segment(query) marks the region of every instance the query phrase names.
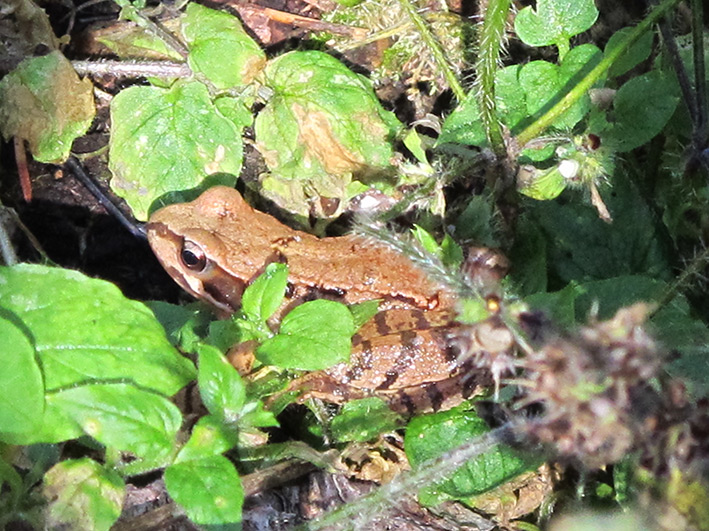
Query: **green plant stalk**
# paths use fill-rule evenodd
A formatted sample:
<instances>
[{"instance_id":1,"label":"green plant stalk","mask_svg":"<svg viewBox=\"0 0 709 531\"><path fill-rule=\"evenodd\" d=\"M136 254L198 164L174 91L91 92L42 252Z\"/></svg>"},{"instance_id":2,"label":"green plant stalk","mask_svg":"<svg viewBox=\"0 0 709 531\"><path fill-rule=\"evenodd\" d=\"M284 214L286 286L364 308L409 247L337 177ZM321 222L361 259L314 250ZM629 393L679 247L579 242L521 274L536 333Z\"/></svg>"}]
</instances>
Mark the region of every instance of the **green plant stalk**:
<instances>
[{"instance_id":1,"label":"green plant stalk","mask_svg":"<svg viewBox=\"0 0 709 531\"><path fill-rule=\"evenodd\" d=\"M461 102L465 97L465 91L450 67L443 51L440 45L431 32L423 18L419 14L409 0L399 0L400 4L416 27L424 42L431 52L437 65L457 99Z\"/></svg>"},{"instance_id":2,"label":"green plant stalk","mask_svg":"<svg viewBox=\"0 0 709 531\"><path fill-rule=\"evenodd\" d=\"M487 135L488 141L494 153L501 158L505 156L506 150L502 129L497 117L495 95L495 75L498 69L501 44L504 37L505 24L511 0L490 0L484 12L482 25L480 33L478 57L476 68L478 97L481 118Z\"/></svg>"},{"instance_id":3,"label":"green plant stalk","mask_svg":"<svg viewBox=\"0 0 709 531\"><path fill-rule=\"evenodd\" d=\"M680 0L664 0L639 24L627 36L622 43L607 54L596 67L591 70L578 84L547 112L519 134L517 139L521 148L538 136L562 115L591 88L619 57L672 8L678 4Z\"/></svg>"}]
</instances>

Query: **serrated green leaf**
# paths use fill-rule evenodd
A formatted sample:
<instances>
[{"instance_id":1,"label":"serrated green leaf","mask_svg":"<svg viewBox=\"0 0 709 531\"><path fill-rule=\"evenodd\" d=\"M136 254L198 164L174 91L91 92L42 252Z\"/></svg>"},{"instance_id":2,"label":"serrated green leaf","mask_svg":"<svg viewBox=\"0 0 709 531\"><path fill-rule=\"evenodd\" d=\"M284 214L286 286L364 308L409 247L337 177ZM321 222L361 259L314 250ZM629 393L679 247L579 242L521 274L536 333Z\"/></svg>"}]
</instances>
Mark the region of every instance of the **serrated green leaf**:
<instances>
[{"instance_id":1,"label":"serrated green leaf","mask_svg":"<svg viewBox=\"0 0 709 531\"><path fill-rule=\"evenodd\" d=\"M138 219L145 220L153 209L163 205L157 200L169 193L184 192L185 196L172 196L173 200L185 200L190 191L200 186L211 176L210 181L217 179L219 183L233 186L241 169L243 153L240 130L233 121L220 114L213 104L206 86L196 82L183 81L175 83L170 89L141 86L131 87L120 92L113 100L111 106L112 135L110 141L109 166L113 174L111 185L114 192L125 199Z\"/></svg>"},{"instance_id":2,"label":"serrated green leaf","mask_svg":"<svg viewBox=\"0 0 709 531\"><path fill-rule=\"evenodd\" d=\"M582 282L632 274L644 274L662 279L670 278L671 270L668 258L668 245L658 228L656 219L637 190L628 179L621 175L615 175L612 195L602 188L601 193L614 219L612 225L602 221L593 207L576 201L569 201L563 204L559 201L536 202L527 204L530 223L535 223L546 241L549 288L553 290L560 289L572 281Z\"/></svg>"},{"instance_id":3,"label":"serrated green leaf","mask_svg":"<svg viewBox=\"0 0 709 531\"><path fill-rule=\"evenodd\" d=\"M116 286L108 282L87 277L75 271L36 265L23 264L17 266L0 268L0 307L14 314L32 335L48 391L96 380L102 381L120 379L169 396L175 393L192 379L195 373L191 362L179 354L166 339L164 330L146 305L125 298Z\"/></svg>"},{"instance_id":4,"label":"serrated green leaf","mask_svg":"<svg viewBox=\"0 0 709 531\"><path fill-rule=\"evenodd\" d=\"M448 267L455 268L459 267L463 261L463 252L462 247L448 234L445 235L440 245L440 257L443 264Z\"/></svg>"},{"instance_id":5,"label":"serrated green leaf","mask_svg":"<svg viewBox=\"0 0 709 531\"><path fill-rule=\"evenodd\" d=\"M0 81L0 130L6 140L15 137L27 140L34 158L41 162L56 163L65 161L68 157L74 140L85 133L91 124L95 115L95 108L93 100L93 86L89 79L80 80L69 61L58 50L44 56L25 59L19 66Z\"/></svg>"},{"instance_id":6,"label":"serrated green leaf","mask_svg":"<svg viewBox=\"0 0 709 531\"><path fill-rule=\"evenodd\" d=\"M440 256L441 250L439 245L434 237L427 231L419 225L415 225L411 232L414 237L421 245L425 251L435 256Z\"/></svg>"},{"instance_id":7,"label":"serrated green leaf","mask_svg":"<svg viewBox=\"0 0 709 531\"><path fill-rule=\"evenodd\" d=\"M533 469L536 465L532 459L506 445L499 444L490 450L470 460L446 480L435 485L428 486L419 491L419 501L426 506L435 505L443 501L453 499L462 499L488 491L524 472ZM448 411L414 418L408 425L405 437L405 451L414 470L425 462L459 446L471 439L483 435L490 430L484 421L473 412L456 409Z\"/></svg>"},{"instance_id":8,"label":"serrated green leaf","mask_svg":"<svg viewBox=\"0 0 709 531\"><path fill-rule=\"evenodd\" d=\"M174 451L175 439L183 419L178 408L163 396L126 384L90 384L64 390L46 395L47 403L64 418L68 419L80 426L83 432L105 445L118 450L131 452L157 466L166 464Z\"/></svg>"},{"instance_id":9,"label":"serrated green leaf","mask_svg":"<svg viewBox=\"0 0 709 531\"><path fill-rule=\"evenodd\" d=\"M232 422L237 420L246 400L246 390L244 384L236 370L217 349L203 344L198 350L199 356L198 384L202 400L210 413L223 421Z\"/></svg>"},{"instance_id":10,"label":"serrated green leaf","mask_svg":"<svg viewBox=\"0 0 709 531\"><path fill-rule=\"evenodd\" d=\"M0 373L0 387L3 391L0 397L0 431L9 432L25 432L34 430L41 423L44 410L44 390L42 374L35 358L35 350L28 336L14 323L0 316L0 365L2 369Z\"/></svg>"},{"instance_id":11,"label":"serrated green leaf","mask_svg":"<svg viewBox=\"0 0 709 531\"><path fill-rule=\"evenodd\" d=\"M600 136L604 145L618 152L627 152L648 142L661 132L673 114L679 102L679 97L676 91L676 85L661 71L654 70L632 79L623 85L616 94L613 103L612 119L600 129L592 131Z\"/></svg>"},{"instance_id":12,"label":"serrated green leaf","mask_svg":"<svg viewBox=\"0 0 709 531\"><path fill-rule=\"evenodd\" d=\"M270 62L265 71L265 84L275 92L255 121L256 143L271 172L270 178L263 181L264 192L286 209L307 215L310 208L306 197L314 193L323 197L343 200L345 191L352 178L370 178L389 174L392 170L391 160L393 155L392 141L401 126L391 112L385 111L377 99L368 80L354 73L333 57L317 51L287 53Z\"/></svg>"},{"instance_id":13,"label":"serrated green leaf","mask_svg":"<svg viewBox=\"0 0 709 531\"><path fill-rule=\"evenodd\" d=\"M515 19L515 31L518 37L525 43L531 46L537 46L556 45L562 47L570 38L587 30L593 25L599 15L593 0L538 0L535 10L530 6L526 7L519 12Z\"/></svg>"},{"instance_id":14,"label":"serrated green leaf","mask_svg":"<svg viewBox=\"0 0 709 531\"><path fill-rule=\"evenodd\" d=\"M351 348L351 337L355 331L353 318L348 308L341 303L325 300L314 300L298 306L286 315L281 324L279 334L263 343L256 351L257 358L264 363L289 369L308 370L320 370L349 360Z\"/></svg>"},{"instance_id":15,"label":"serrated green leaf","mask_svg":"<svg viewBox=\"0 0 709 531\"><path fill-rule=\"evenodd\" d=\"M117 473L87 458L64 461L56 465L45 475L43 485L43 495L48 500L46 524L48 528L66 528L90 531L109 530L120 516L125 494L125 484Z\"/></svg>"},{"instance_id":16,"label":"serrated green leaf","mask_svg":"<svg viewBox=\"0 0 709 531\"><path fill-rule=\"evenodd\" d=\"M359 400L354 400L346 403L339 414L333 418L331 425L331 432L337 442L365 442L383 433L397 429L402 421L402 417L390 409L385 401L379 398L372 397Z\"/></svg>"},{"instance_id":17,"label":"serrated green leaf","mask_svg":"<svg viewBox=\"0 0 709 531\"><path fill-rule=\"evenodd\" d=\"M287 265L278 263L272 263L267 266L265 270L244 292L242 298L242 311L252 320L258 322L265 322L280 306L284 297L288 281L288 269Z\"/></svg>"},{"instance_id":18,"label":"serrated green leaf","mask_svg":"<svg viewBox=\"0 0 709 531\"><path fill-rule=\"evenodd\" d=\"M244 496L239 476L232 463L223 456L212 456L207 458L177 463L166 468L164 476L166 487L171 497L184 509L191 521L199 525L237 524L241 521L241 512Z\"/></svg>"},{"instance_id":19,"label":"serrated green leaf","mask_svg":"<svg viewBox=\"0 0 709 531\"><path fill-rule=\"evenodd\" d=\"M581 292L575 302L577 320L585 322L592 309L597 312L598 319L603 320L612 318L620 308L626 307L636 302L642 301L651 303L660 299L667 287L666 282L643 275L625 275L612 278L582 283L578 287Z\"/></svg>"},{"instance_id":20,"label":"serrated green leaf","mask_svg":"<svg viewBox=\"0 0 709 531\"><path fill-rule=\"evenodd\" d=\"M627 72L648 58L652 50L654 34L649 31L645 33L631 46L613 63L608 72L608 77L617 77ZM607 55L626 39L629 33L634 29L630 27L626 27L615 32L609 39L604 49L604 55Z\"/></svg>"},{"instance_id":21,"label":"serrated green leaf","mask_svg":"<svg viewBox=\"0 0 709 531\"><path fill-rule=\"evenodd\" d=\"M438 138L436 145L439 146L447 143L451 143L475 146L485 146L487 141L486 133L480 115L476 91L470 91L466 97L445 120L443 124L441 133Z\"/></svg>"},{"instance_id":22,"label":"serrated green leaf","mask_svg":"<svg viewBox=\"0 0 709 531\"><path fill-rule=\"evenodd\" d=\"M218 89L227 89L248 84L263 68L266 62L266 56L259 46L244 30L238 18L228 13L211 9L195 3L190 3L186 9L182 24L182 31L189 48L188 62L193 72L203 74Z\"/></svg>"}]
</instances>

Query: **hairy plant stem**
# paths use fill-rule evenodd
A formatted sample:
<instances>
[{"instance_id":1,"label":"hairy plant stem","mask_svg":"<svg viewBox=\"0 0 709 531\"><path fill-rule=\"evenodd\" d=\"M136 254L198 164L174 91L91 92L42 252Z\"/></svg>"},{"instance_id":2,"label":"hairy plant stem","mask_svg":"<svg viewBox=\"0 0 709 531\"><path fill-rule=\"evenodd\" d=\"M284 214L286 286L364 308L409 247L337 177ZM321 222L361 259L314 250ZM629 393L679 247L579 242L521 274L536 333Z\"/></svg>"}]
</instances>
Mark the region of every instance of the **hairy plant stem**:
<instances>
[{"instance_id":1,"label":"hairy plant stem","mask_svg":"<svg viewBox=\"0 0 709 531\"><path fill-rule=\"evenodd\" d=\"M167 61L125 61L99 60L97 61L72 61L72 65L80 75L110 75L126 77L154 77L163 79L180 78L187 78L193 73L187 64Z\"/></svg>"},{"instance_id":2,"label":"hairy plant stem","mask_svg":"<svg viewBox=\"0 0 709 531\"><path fill-rule=\"evenodd\" d=\"M436 64L440 70L457 99L461 102L465 97L465 91L450 66L440 45L433 35L423 19L409 0L399 0L400 4L416 27L424 42L429 49L433 57Z\"/></svg>"},{"instance_id":3,"label":"hairy plant stem","mask_svg":"<svg viewBox=\"0 0 709 531\"><path fill-rule=\"evenodd\" d=\"M499 65L500 49L503 41L505 24L511 0L490 0L482 15L483 20L480 30L478 57L476 68L477 80L476 87L481 119L491 148L498 158L503 158L507 154L501 125L497 119L495 95L495 76Z\"/></svg>"},{"instance_id":4,"label":"hairy plant stem","mask_svg":"<svg viewBox=\"0 0 709 531\"><path fill-rule=\"evenodd\" d=\"M390 483L382 486L373 493L346 505L306 524L298 529L316 530L331 526L342 526L354 529L366 529L368 521L391 506L404 496L410 496L424 486L433 484L444 479L470 459L482 454L497 444L513 437L513 428L508 424L469 441L454 450L424 463L416 470L401 475Z\"/></svg>"},{"instance_id":5,"label":"hairy plant stem","mask_svg":"<svg viewBox=\"0 0 709 531\"><path fill-rule=\"evenodd\" d=\"M532 124L519 134L517 138L520 147L524 147L530 141L540 135L589 90L621 55L631 46L647 31L673 8L678 4L680 0L664 0L639 24L628 34L621 44L612 50L568 93L550 109Z\"/></svg>"},{"instance_id":6,"label":"hairy plant stem","mask_svg":"<svg viewBox=\"0 0 709 531\"><path fill-rule=\"evenodd\" d=\"M662 308L669 304L674 297L688 285L692 282L692 278L699 275L706 266L709 261L709 248L705 248L691 260L688 266L681 273L666 289L657 303L657 309L651 314L653 315Z\"/></svg>"},{"instance_id":7,"label":"hairy plant stem","mask_svg":"<svg viewBox=\"0 0 709 531\"><path fill-rule=\"evenodd\" d=\"M697 112L694 124L693 142L695 150L699 151L705 148L708 140L707 117L707 107L706 86L703 31L703 4L704 0L692 0L691 4L692 14L692 29L695 88Z\"/></svg>"}]
</instances>

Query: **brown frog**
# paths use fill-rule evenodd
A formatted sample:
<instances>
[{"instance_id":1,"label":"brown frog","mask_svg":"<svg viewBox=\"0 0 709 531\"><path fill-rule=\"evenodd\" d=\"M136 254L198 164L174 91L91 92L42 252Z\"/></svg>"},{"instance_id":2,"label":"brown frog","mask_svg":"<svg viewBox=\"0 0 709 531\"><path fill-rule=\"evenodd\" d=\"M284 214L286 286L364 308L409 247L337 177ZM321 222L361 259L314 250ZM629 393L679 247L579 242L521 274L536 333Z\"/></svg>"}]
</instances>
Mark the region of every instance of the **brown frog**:
<instances>
[{"instance_id":1,"label":"brown frog","mask_svg":"<svg viewBox=\"0 0 709 531\"><path fill-rule=\"evenodd\" d=\"M388 398L395 409L408 411L446 407L466 396L476 393L491 382L486 372L467 368L449 337L460 332L460 326L455 324L454 297L445 287L436 284L406 257L390 248L355 235L323 238L289 228L274 218L249 206L235 189L219 186L208 190L193 202L163 207L151 217L147 227L149 242L164 268L182 287L196 297L207 301L225 315L238 309L243 291L272 262L286 263L289 268L289 307L307 300L324 297L350 304L379 298L381 311L354 335L351 362L311 374L297 384L310 396L338 402L374 394ZM475 349L509 349L512 345L511 333L494 317L467 329Z\"/></svg>"}]
</instances>

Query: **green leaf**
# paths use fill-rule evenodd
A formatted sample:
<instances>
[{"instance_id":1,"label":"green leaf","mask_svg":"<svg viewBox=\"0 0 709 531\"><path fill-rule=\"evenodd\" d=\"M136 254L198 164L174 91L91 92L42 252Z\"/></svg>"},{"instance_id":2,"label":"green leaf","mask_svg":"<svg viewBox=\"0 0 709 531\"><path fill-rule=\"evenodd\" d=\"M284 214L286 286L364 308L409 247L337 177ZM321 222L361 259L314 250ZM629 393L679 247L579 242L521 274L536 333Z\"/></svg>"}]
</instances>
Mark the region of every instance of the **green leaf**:
<instances>
[{"instance_id":1,"label":"green leaf","mask_svg":"<svg viewBox=\"0 0 709 531\"><path fill-rule=\"evenodd\" d=\"M24 432L34 430L41 422L44 410L44 390L42 374L35 358L35 350L28 336L17 326L7 319L0 317L0 364L3 368L0 372L0 422L1 430L5 432Z\"/></svg>"},{"instance_id":2,"label":"green leaf","mask_svg":"<svg viewBox=\"0 0 709 531\"><path fill-rule=\"evenodd\" d=\"M337 302L325 300L314 300L298 306L286 315L281 324L279 334L263 343L256 351L257 358L264 363L288 369L311 370L320 370L349 360L351 348L351 337L355 331L353 316L346 306Z\"/></svg>"},{"instance_id":3,"label":"green leaf","mask_svg":"<svg viewBox=\"0 0 709 531\"><path fill-rule=\"evenodd\" d=\"M267 266L265 270L244 292L242 299L242 311L252 320L258 322L265 322L280 306L283 301L288 281L288 269L287 265L278 263L272 263Z\"/></svg>"},{"instance_id":4,"label":"green leaf","mask_svg":"<svg viewBox=\"0 0 709 531\"><path fill-rule=\"evenodd\" d=\"M443 124L441 133L436 144L438 146L448 143L461 144L473 146L482 146L486 145L487 141L486 133L480 117L480 112L477 100L477 94L475 90L471 90L466 97L445 120Z\"/></svg>"},{"instance_id":5,"label":"green leaf","mask_svg":"<svg viewBox=\"0 0 709 531\"><path fill-rule=\"evenodd\" d=\"M679 102L679 96L676 91L676 84L661 71L655 70L632 79L621 87L616 94L613 103L613 111L610 122L595 127L594 133L598 134L601 138L604 146L619 152L626 152L643 145L659 134L672 116Z\"/></svg>"},{"instance_id":6,"label":"green leaf","mask_svg":"<svg viewBox=\"0 0 709 531\"><path fill-rule=\"evenodd\" d=\"M358 329L373 317L379 312L379 304L382 300L372 300L354 304L348 307L353 317L353 321L355 329Z\"/></svg>"},{"instance_id":7,"label":"green leaf","mask_svg":"<svg viewBox=\"0 0 709 531\"><path fill-rule=\"evenodd\" d=\"M371 178L385 176L392 172L393 140L401 125L390 112L385 111L377 99L368 80L354 73L335 58L319 51L289 52L270 62L265 71L265 84L275 92L255 121L257 146L271 172L271 178L263 181L264 193L288 210L306 215L311 210L307 197L314 194L328 198L345 199L345 190L352 178Z\"/></svg>"},{"instance_id":8,"label":"green leaf","mask_svg":"<svg viewBox=\"0 0 709 531\"><path fill-rule=\"evenodd\" d=\"M530 224L534 222L544 236L546 245L549 288L553 290L560 289L572 281L582 282L632 274L644 274L664 279L670 278L671 270L668 258L668 242L661 236L656 219L635 187L623 175L615 175L612 195L602 189L601 193L614 219L613 224L603 223L594 207L574 201L549 201L527 204Z\"/></svg>"},{"instance_id":9,"label":"green leaf","mask_svg":"<svg viewBox=\"0 0 709 531\"><path fill-rule=\"evenodd\" d=\"M113 100L111 106L112 133L110 141L109 166L114 176L110 184L114 192L125 199L138 219L145 220L153 209L162 206L155 201L169 192L181 191L186 193L178 200L186 200L189 191L201 185L211 175L222 184L233 186L241 169L243 153L240 128L230 119L223 116L212 103L207 87L197 82L180 81L169 89L141 86L131 87L120 92Z\"/></svg>"},{"instance_id":10,"label":"green leaf","mask_svg":"<svg viewBox=\"0 0 709 531\"><path fill-rule=\"evenodd\" d=\"M87 458L64 461L56 465L45 474L43 485L43 495L48 501L46 528L67 528L79 530L109 530L120 516L125 494L125 484L117 473Z\"/></svg>"},{"instance_id":11,"label":"green leaf","mask_svg":"<svg viewBox=\"0 0 709 531\"><path fill-rule=\"evenodd\" d=\"M203 345L198 349L199 357L198 383L201 397L203 402L211 414L224 421L234 422L238 417L245 403L246 397L246 390L241 378L236 370L217 349L207 345Z\"/></svg>"},{"instance_id":12,"label":"green leaf","mask_svg":"<svg viewBox=\"0 0 709 531\"><path fill-rule=\"evenodd\" d=\"M470 460L460 468L449 478L437 484L425 487L419 493L419 500L423 505L432 506L449 499L462 499L489 491L522 473L536 467L531 458L505 445L499 444L490 450ZM414 470L429 460L456 448L471 439L487 433L489 429L484 421L473 412L456 409L414 418L408 425L405 437L405 451Z\"/></svg>"},{"instance_id":13,"label":"green leaf","mask_svg":"<svg viewBox=\"0 0 709 531\"><path fill-rule=\"evenodd\" d=\"M15 137L27 140L34 158L39 162L56 163L65 161L68 157L74 140L85 133L91 124L95 115L93 96L93 85L89 79L79 79L70 62L57 50L44 56L25 59L19 66L0 81L0 130L6 140Z\"/></svg>"},{"instance_id":14,"label":"green leaf","mask_svg":"<svg viewBox=\"0 0 709 531\"><path fill-rule=\"evenodd\" d=\"M703 397L709 395L709 327L700 319L694 316L694 312L686 298L678 295L667 305L659 309L651 320L655 336L668 351L680 354L665 367L672 376L681 377L687 383L692 396Z\"/></svg>"},{"instance_id":15,"label":"green leaf","mask_svg":"<svg viewBox=\"0 0 709 531\"><path fill-rule=\"evenodd\" d=\"M515 286L517 293L521 296L547 291L547 259L546 238L539 225L532 220L527 214L523 213L515 227L514 243L509 255L510 262L515 265L511 268L510 276Z\"/></svg>"},{"instance_id":16,"label":"green leaf","mask_svg":"<svg viewBox=\"0 0 709 531\"><path fill-rule=\"evenodd\" d=\"M617 277L583 283L579 287L581 293L575 301L576 317L581 322L585 322L592 309L597 310L598 319L603 320L612 318L619 309L640 301L649 302L658 301L667 288L667 284L661 280L642 275L625 275Z\"/></svg>"},{"instance_id":17,"label":"green leaf","mask_svg":"<svg viewBox=\"0 0 709 531\"><path fill-rule=\"evenodd\" d=\"M359 400L354 400L346 403L339 414L331 421L331 433L337 442L364 442L372 439L380 434L397 429L402 423L402 417L390 409L385 401L379 398L373 397Z\"/></svg>"},{"instance_id":18,"label":"green leaf","mask_svg":"<svg viewBox=\"0 0 709 531\"><path fill-rule=\"evenodd\" d=\"M515 18L515 31L518 37L525 43L532 46L558 45L562 50L570 38L583 32L590 28L599 16L593 0L538 0L535 11L530 5L521 10Z\"/></svg>"},{"instance_id":19,"label":"green leaf","mask_svg":"<svg viewBox=\"0 0 709 531\"><path fill-rule=\"evenodd\" d=\"M164 476L165 483L169 494L186 512L191 521L200 525L236 524L240 522L244 495L239 476L232 463L223 456L212 456L207 458L177 463L166 468Z\"/></svg>"},{"instance_id":20,"label":"green leaf","mask_svg":"<svg viewBox=\"0 0 709 531\"><path fill-rule=\"evenodd\" d=\"M555 292L547 293L535 293L525 298L525 303L527 303L531 309L544 311L549 318L557 325L561 327L571 327L577 322L576 319L575 303L577 298L585 292L584 288L574 283L571 283L563 289ZM585 322L584 316L579 315L580 321Z\"/></svg>"},{"instance_id":21,"label":"green leaf","mask_svg":"<svg viewBox=\"0 0 709 531\"><path fill-rule=\"evenodd\" d=\"M48 394L46 399L49 406L62 417L74 422L87 434L106 446L119 450L131 452L153 464L165 465L174 452L175 438L182 421L179 409L163 396L125 384L96 384L84 385Z\"/></svg>"},{"instance_id":22,"label":"green leaf","mask_svg":"<svg viewBox=\"0 0 709 531\"><path fill-rule=\"evenodd\" d=\"M459 267L463 261L463 252L462 247L448 234L445 235L440 245L440 257L443 264L448 267Z\"/></svg>"},{"instance_id":23,"label":"green leaf","mask_svg":"<svg viewBox=\"0 0 709 531\"><path fill-rule=\"evenodd\" d=\"M204 304L198 302L187 305L180 305L172 304L162 301L149 301L145 303L151 310L164 329L171 344L187 352L194 352L198 343L202 341L202 337L206 334L207 328L213 316L212 312L206 310Z\"/></svg>"},{"instance_id":24,"label":"green leaf","mask_svg":"<svg viewBox=\"0 0 709 531\"><path fill-rule=\"evenodd\" d=\"M519 74L519 82L526 96L527 112L529 116L540 114L556 103L568 92L569 86L583 72L587 72L601 60L602 54L596 46L589 44L585 44L574 48L566 55L559 66L545 61L532 61L521 68ZM573 104L573 106L554 122L554 126L558 128L571 128L582 119L591 108L590 97L586 93Z\"/></svg>"},{"instance_id":25,"label":"green leaf","mask_svg":"<svg viewBox=\"0 0 709 531\"><path fill-rule=\"evenodd\" d=\"M654 36L653 32L649 31L645 33L631 46L613 63L608 72L608 77L617 77L627 72L648 58L652 50L653 40ZM604 55L607 55L616 48L626 39L628 35L635 28L627 27L619 30L612 35L608 41L604 49Z\"/></svg>"},{"instance_id":26,"label":"green leaf","mask_svg":"<svg viewBox=\"0 0 709 531\"><path fill-rule=\"evenodd\" d=\"M188 63L193 72L203 74L218 89L227 89L247 84L262 70L266 62L266 56L259 46L244 30L239 20L228 13L210 9L195 3L190 3L186 9L182 24L182 32L189 46Z\"/></svg>"},{"instance_id":27,"label":"green leaf","mask_svg":"<svg viewBox=\"0 0 709 531\"><path fill-rule=\"evenodd\" d=\"M427 231L419 225L415 225L411 232L415 239L419 242L426 252L435 256L440 256L441 252L441 249L435 238Z\"/></svg>"},{"instance_id":28,"label":"green leaf","mask_svg":"<svg viewBox=\"0 0 709 531\"><path fill-rule=\"evenodd\" d=\"M221 454L236 446L238 442L238 437L236 427L232 425L226 425L223 420L215 416L207 415L199 419L194 427L189 439L185 445L180 451L175 459L175 463L190 461Z\"/></svg>"},{"instance_id":29,"label":"green leaf","mask_svg":"<svg viewBox=\"0 0 709 531\"><path fill-rule=\"evenodd\" d=\"M96 380L102 381L120 379L166 395L174 394L192 379L195 372L191 362L179 354L169 343L162 328L146 305L125 298L117 287L111 283L87 277L74 271L35 265L23 264L15 267L0 267L0 306L14 315L32 337L44 378L45 387L48 391Z\"/></svg>"}]
</instances>

